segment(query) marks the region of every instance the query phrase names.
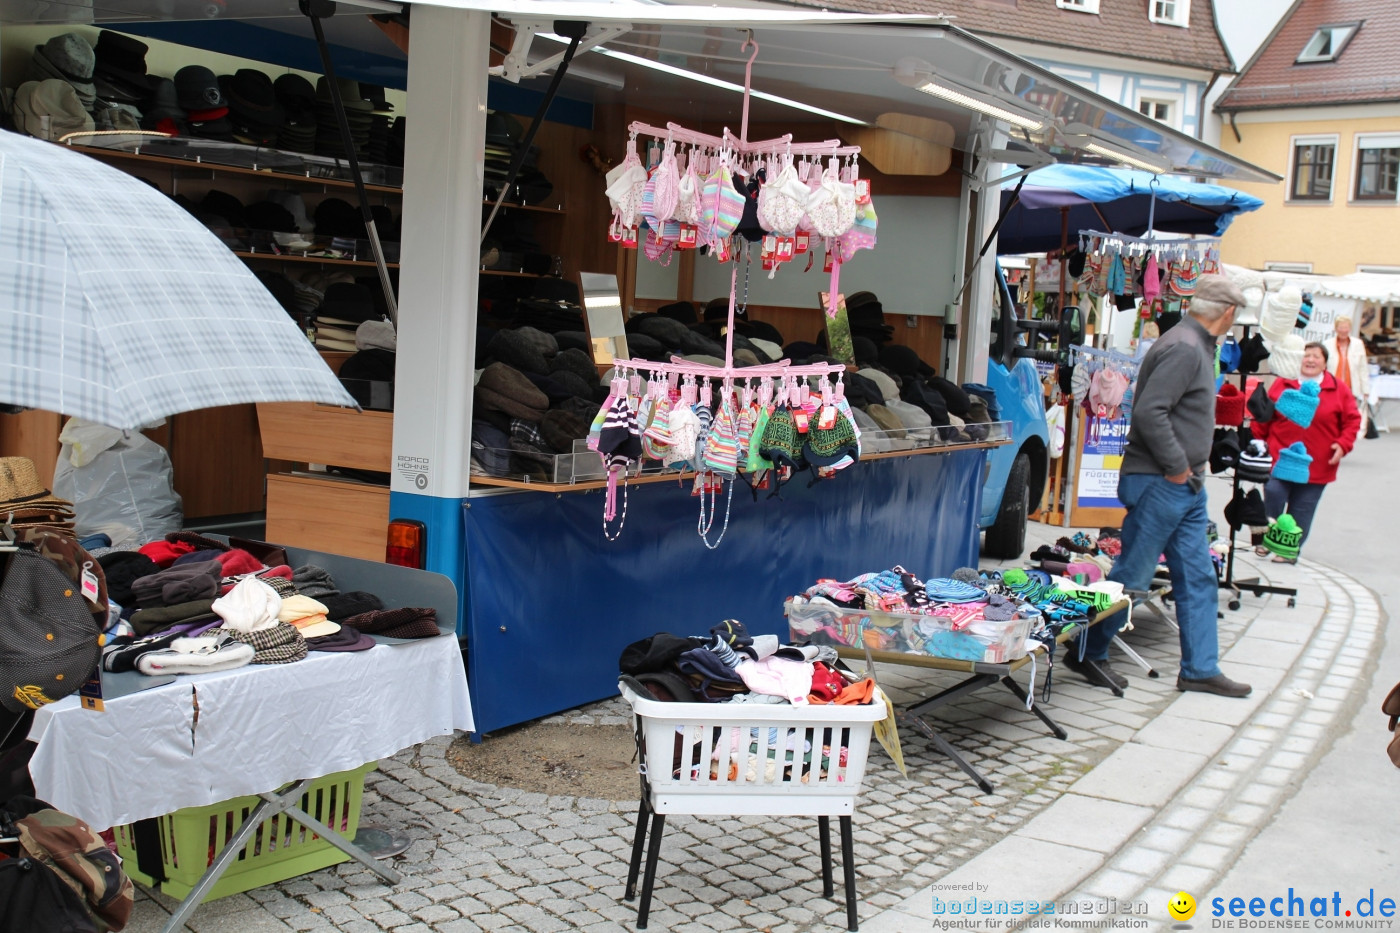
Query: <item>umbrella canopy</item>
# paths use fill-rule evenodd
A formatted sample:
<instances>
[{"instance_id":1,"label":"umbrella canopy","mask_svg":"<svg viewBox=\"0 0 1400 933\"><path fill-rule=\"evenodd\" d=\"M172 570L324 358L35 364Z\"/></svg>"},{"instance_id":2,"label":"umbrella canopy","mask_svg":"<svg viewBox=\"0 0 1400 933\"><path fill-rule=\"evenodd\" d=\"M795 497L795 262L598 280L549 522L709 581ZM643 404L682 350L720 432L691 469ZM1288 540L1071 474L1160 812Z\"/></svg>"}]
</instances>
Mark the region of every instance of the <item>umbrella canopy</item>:
<instances>
[{"instance_id":1,"label":"umbrella canopy","mask_svg":"<svg viewBox=\"0 0 1400 933\"><path fill-rule=\"evenodd\" d=\"M218 238L172 200L145 182L64 147L0 130L0 402L81 417L118 428L133 429L183 411L249 402L308 401L358 407L295 323L246 266Z\"/></svg>"},{"instance_id":2,"label":"umbrella canopy","mask_svg":"<svg viewBox=\"0 0 1400 933\"><path fill-rule=\"evenodd\" d=\"M1069 242L1073 242L1080 231L1090 229L1142 237L1148 230L1150 215L1154 232L1216 236L1223 234L1235 215L1263 207L1262 199L1225 186L1193 182L1171 176L1155 176L1147 172L1054 163L1030 174L1001 226L997 250L999 254L1042 252L1062 248L1065 227L1062 213L1067 213ZM1010 204L1015 186L1007 184L1001 192L1003 211Z\"/></svg>"}]
</instances>

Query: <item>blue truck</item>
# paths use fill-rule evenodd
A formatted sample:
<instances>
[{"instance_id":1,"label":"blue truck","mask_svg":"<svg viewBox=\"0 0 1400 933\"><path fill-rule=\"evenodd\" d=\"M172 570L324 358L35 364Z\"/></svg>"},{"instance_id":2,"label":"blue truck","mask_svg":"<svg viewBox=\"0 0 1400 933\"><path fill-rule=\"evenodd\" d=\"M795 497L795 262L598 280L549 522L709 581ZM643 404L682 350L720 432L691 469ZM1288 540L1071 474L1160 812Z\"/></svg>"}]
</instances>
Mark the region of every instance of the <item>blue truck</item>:
<instances>
[{"instance_id":1,"label":"blue truck","mask_svg":"<svg viewBox=\"0 0 1400 933\"><path fill-rule=\"evenodd\" d=\"M1020 320L1003 271L998 263L986 382L996 393L1001 419L1010 423L1011 444L990 449L987 461L987 474L984 481L979 526L984 530L983 553L992 558L1011 559L1019 557L1025 549L1026 526L1032 507L1040 502L1047 481L1049 465L1049 438L1040 376L1034 360L1053 361L1054 352L1027 346L1022 335L1042 329L1038 322Z\"/></svg>"}]
</instances>

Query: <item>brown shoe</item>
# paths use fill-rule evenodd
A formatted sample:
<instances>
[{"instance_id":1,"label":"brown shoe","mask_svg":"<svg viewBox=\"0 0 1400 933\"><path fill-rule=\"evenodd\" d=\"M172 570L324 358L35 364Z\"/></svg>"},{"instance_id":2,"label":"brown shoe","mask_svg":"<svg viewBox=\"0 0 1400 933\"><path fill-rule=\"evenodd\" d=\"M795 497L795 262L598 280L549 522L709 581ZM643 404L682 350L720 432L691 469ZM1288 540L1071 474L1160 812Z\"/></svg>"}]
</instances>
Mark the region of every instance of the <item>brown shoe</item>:
<instances>
[{"instance_id":1,"label":"brown shoe","mask_svg":"<svg viewBox=\"0 0 1400 933\"><path fill-rule=\"evenodd\" d=\"M1178 675L1177 690L1184 692L1203 692L1224 696L1241 698L1249 695L1253 689L1250 685L1234 681L1222 673L1209 678L1199 679L1191 679Z\"/></svg>"}]
</instances>

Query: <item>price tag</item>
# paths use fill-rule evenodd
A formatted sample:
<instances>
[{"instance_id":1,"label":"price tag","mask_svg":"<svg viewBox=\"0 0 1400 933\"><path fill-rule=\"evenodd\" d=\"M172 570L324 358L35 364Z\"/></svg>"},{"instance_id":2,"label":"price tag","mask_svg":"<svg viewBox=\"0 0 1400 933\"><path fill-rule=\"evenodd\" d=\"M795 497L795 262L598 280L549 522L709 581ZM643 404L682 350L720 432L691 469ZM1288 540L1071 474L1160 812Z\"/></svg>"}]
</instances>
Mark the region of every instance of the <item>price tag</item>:
<instances>
[{"instance_id":1,"label":"price tag","mask_svg":"<svg viewBox=\"0 0 1400 933\"><path fill-rule=\"evenodd\" d=\"M99 586L97 578L90 568L91 564L85 564L81 573L80 590L84 598L90 602L97 603L99 599Z\"/></svg>"},{"instance_id":2,"label":"price tag","mask_svg":"<svg viewBox=\"0 0 1400 933\"><path fill-rule=\"evenodd\" d=\"M697 242L697 229L694 225L684 224L680 227L679 237L677 243L677 248L684 249L692 249L696 248Z\"/></svg>"},{"instance_id":3,"label":"price tag","mask_svg":"<svg viewBox=\"0 0 1400 933\"><path fill-rule=\"evenodd\" d=\"M799 433L804 434L808 432L809 426L809 416L807 412L802 410L797 410L793 412L794 421Z\"/></svg>"},{"instance_id":4,"label":"price tag","mask_svg":"<svg viewBox=\"0 0 1400 933\"><path fill-rule=\"evenodd\" d=\"M730 242L726 239L718 248L715 253L717 260L721 263L729 262L731 258Z\"/></svg>"},{"instance_id":5,"label":"price tag","mask_svg":"<svg viewBox=\"0 0 1400 933\"><path fill-rule=\"evenodd\" d=\"M770 257L763 257L761 260L761 269L764 271L772 271L776 266L776 261Z\"/></svg>"},{"instance_id":6,"label":"price tag","mask_svg":"<svg viewBox=\"0 0 1400 933\"><path fill-rule=\"evenodd\" d=\"M100 669L94 672L90 679L80 686L79 693L81 707L90 711L105 712L105 704L103 698Z\"/></svg>"},{"instance_id":7,"label":"price tag","mask_svg":"<svg viewBox=\"0 0 1400 933\"><path fill-rule=\"evenodd\" d=\"M614 218L614 220L609 227L608 238L611 242L617 243L621 243L624 237L624 228L618 219Z\"/></svg>"},{"instance_id":8,"label":"price tag","mask_svg":"<svg viewBox=\"0 0 1400 933\"><path fill-rule=\"evenodd\" d=\"M834 427L836 422L837 410L834 405L826 405L821 410L818 419L818 427L824 430L828 430Z\"/></svg>"},{"instance_id":9,"label":"price tag","mask_svg":"<svg viewBox=\"0 0 1400 933\"><path fill-rule=\"evenodd\" d=\"M625 248L633 249L637 248L638 242L638 227L635 225L629 225L623 229L622 246Z\"/></svg>"},{"instance_id":10,"label":"price tag","mask_svg":"<svg viewBox=\"0 0 1400 933\"><path fill-rule=\"evenodd\" d=\"M795 254L795 242L793 238L787 237L782 237L777 240L775 257L778 262L784 262L791 261Z\"/></svg>"},{"instance_id":11,"label":"price tag","mask_svg":"<svg viewBox=\"0 0 1400 933\"><path fill-rule=\"evenodd\" d=\"M833 268L834 256L834 251L828 250L825 255L823 271L827 273L831 272Z\"/></svg>"},{"instance_id":12,"label":"price tag","mask_svg":"<svg viewBox=\"0 0 1400 933\"><path fill-rule=\"evenodd\" d=\"M870 181L866 178L860 178L855 181L856 198L855 199L858 204L865 204L870 202Z\"/></svg>"},{"instance_id":13,"label":"price tag","mask_svg":"<svg viewBox=\"0 0 1400 933\"><path fill-rule=\"evenodd\" d=\"M778 238L772 234L767 234L762 239L762 243L761 258L771 258L776 254L777 250Z\"/></svg>"},{"instance_id":14,"label":"price tag","mask_svg":"<svg viewBox=\"0 0 1400 933\"><path fill-rule=\"evenodd\" d=\"M799 255L807 253L810 247L810 233L800 231L795 234L795 253Z\"/></svg>"}]
</instances>

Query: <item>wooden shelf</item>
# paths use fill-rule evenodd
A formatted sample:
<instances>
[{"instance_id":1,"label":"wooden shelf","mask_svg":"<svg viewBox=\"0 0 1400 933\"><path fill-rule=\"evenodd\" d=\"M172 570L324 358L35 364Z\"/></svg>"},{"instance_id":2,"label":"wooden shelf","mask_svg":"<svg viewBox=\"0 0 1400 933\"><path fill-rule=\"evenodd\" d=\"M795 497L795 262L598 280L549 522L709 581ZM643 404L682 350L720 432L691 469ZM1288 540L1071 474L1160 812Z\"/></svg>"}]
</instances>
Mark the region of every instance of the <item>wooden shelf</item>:
<instances>
[{"instance_id":1,"label":"wooden shelf","mask_svg":"<svg viewBox=\"0 0 1400 933\"><path fill-rule=\"evenodd\" d=\"M606 479L583 481L571 483L551 483L471 474L470 483L474 485L543 492L580 492L605 489L607 485ZM869 453L862 455L861 462L874 460L937 454L945 454L967 450L994 448L1010 444L1009 438L991 441L949 444L930 447ZM694 472L662 472L627 476L628 484L650 484L683 481L693 478Z\"/></svg>"},{"instance_id":2,"label":"wooden shelf","mask_svg":"<svg viewBox=\"0 0 1400 933\"><path fill-rule=\"evenodd\" d=\"M352 189L356 186L352 180L320 177L307 174L296 174L265 169L256 169L213 162L199 161L96 147L75 145L68 148L96 157L163 165L181 168L294 182L316 184L331 188ZM365 183L364 188L368 191L402 194L402 187Z\"/></svg>"},{"instance_id":3,"label":"wooden shelf","mask_svg":"<svg viewBox=\"0 0 1400 933\"><path fill-rule=\"evenodd\" d=\"M301 262L358 267L375 267L376 263L372 260L354 260L284 254L279 254L268 252L233 251L235 255L241 258L285 262ZM386 268L399 268L399 263L386 263Z\"/></svg>"},{"instance_id":4,"label":"wooden shelf","mask_svg":"<svg viewBox=\"0 0 1400 933\"><path fill-rule=\"evenodd\" d=\"M503 202L500 209L501 211L512 210L518 210L531 211L552 214L563 215L567 213L566 209L560 208L552 208L534 205L525 205L508 202ZM490 206L495 204L495 200L482 200L484 205Z\"/></svg>"}]
</instances>

